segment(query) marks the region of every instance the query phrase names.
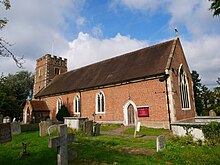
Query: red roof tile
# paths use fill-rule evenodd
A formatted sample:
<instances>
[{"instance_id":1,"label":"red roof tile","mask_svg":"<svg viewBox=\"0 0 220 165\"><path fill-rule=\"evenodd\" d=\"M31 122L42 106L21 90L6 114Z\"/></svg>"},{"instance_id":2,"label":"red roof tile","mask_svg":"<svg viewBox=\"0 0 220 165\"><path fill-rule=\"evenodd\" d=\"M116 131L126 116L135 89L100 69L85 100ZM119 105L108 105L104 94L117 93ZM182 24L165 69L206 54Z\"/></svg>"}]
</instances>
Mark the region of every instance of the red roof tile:
<instances>
[{"instance_id":1,"label":"red roof tile","mask_svg":"<svg viewBox=\"0 0 220 165\"><path fill-rule=\"evenodd\" d=\"M33 100L31 101L30 102L32 106L33 110L34 111L49 111L49 109L45 101L41 101Z\"/></svg>"}]
</instances>

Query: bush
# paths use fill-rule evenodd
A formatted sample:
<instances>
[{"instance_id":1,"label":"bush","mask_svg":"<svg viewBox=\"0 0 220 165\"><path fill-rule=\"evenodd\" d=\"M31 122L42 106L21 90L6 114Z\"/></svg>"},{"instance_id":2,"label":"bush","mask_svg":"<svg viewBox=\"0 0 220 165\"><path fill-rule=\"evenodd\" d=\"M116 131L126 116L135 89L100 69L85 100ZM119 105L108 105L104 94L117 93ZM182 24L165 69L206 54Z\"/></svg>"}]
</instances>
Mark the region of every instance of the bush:
<instances>
[{"instance_id":1,"label":"bush","mask_svg":"<svg viewBox=\"0 0 220 165\"><path fill-rule=\"evenodd\" d=\"M202 127L202 130L207 143L207 144L211 145L215 145L219 143L220 143L220 123L216 122L211 122Z\"/></svg>"},{"instance_id":2,"label":"bush","mask_svg":"<svg viewBox=\"0 0 220 165\"><path fill-rule=\"evenodd\" d=\"M193 138L191 134L189 134L185 136L175 136L177 135L171 136L170 141L173 142L182 146L189 145L194 145L197 143L193 141Z\"/></svg>"},{"instance_id":3,"label":"bush","mask_svg":"<svg viewBox=\"0 0 220 165\"><path fill-rule=\"evenodd\" d=\"M64 117L70 117L70 115L68 111L67 107L66 107L63 105L62 105L60 110L58 112L56 116L56 119L59 121L64 121Z\"/></svg>"}]
</instances>

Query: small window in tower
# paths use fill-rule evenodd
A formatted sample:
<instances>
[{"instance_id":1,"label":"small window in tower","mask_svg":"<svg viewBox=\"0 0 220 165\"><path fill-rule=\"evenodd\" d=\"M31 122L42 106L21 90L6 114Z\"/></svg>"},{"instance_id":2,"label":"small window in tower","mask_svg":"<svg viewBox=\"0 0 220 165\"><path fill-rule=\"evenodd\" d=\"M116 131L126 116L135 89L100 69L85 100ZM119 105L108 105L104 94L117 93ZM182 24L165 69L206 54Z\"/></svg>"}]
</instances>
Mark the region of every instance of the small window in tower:
<instances>
[{"instance_id":1,"label":"small window in tower","mask_svg":"<svg viewBox=\"0 0 220 165\"><path fill-rule=\"evenodd\" d=\"M42 68L39 68L38 73L38 77L42 76Z\"/></svg>"},{"instance_id":2,"label":"small window in tower","mask_svg":"<svg viewBox=\"0 0 220 165\"><path fill-rule=\"evenodd\" d=\"M60 73L60 69L59 68L55 68L55 75L59 75Z\"/></svg>"}]
</instances>

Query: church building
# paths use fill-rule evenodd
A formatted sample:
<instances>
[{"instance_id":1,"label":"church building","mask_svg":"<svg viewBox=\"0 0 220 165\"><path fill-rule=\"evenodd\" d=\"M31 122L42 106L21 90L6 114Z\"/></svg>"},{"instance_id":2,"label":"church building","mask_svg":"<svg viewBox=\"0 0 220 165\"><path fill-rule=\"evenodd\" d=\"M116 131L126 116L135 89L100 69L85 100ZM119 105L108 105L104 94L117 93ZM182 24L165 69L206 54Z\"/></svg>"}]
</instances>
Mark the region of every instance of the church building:
<instances>
[{"instance_id":1,"label":"church building","mask_svg":"<svg viewBox=\"0 0 220 165\"><path fill-rule=\"evenodd\" d=\"M76 117L86 117L92 120L94 113L96 122L114 124L134 125L136 122L140 122L142 126L157 128L170 128L170 122L190 120L196 116L193 89L193 84L189 68L179 39L177 36L175 39L128 53L67 72L67 60L53 56L48 54L38 59L36 64L34 90L34 96L35 100L40 101L47 105L49 112L49 116L52 120L56 120L56 115L63 104L66 106L71 116ZM27 106L24 109L24 114L26 114Z\"/></svg>"}]
</instances>

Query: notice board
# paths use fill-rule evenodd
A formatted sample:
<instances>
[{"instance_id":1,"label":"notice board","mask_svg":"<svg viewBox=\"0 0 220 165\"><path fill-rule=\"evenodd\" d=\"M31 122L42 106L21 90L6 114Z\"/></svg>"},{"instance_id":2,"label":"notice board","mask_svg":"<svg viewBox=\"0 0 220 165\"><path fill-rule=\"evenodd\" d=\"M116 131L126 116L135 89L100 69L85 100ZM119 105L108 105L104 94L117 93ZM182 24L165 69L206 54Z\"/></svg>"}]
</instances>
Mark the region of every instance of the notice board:
<instances>
[{"instance_id":1,"label":"notice board","mask_svg":"<svg viewBox=\"0 0 220 165\"><path fill-rule=\"evenodd\" d=\"M149 107L147 106L139 106L138 108L137 106L138 116L139 117L149 117Z\"/></svg>"}]
</instances>

